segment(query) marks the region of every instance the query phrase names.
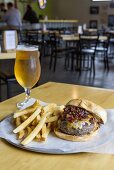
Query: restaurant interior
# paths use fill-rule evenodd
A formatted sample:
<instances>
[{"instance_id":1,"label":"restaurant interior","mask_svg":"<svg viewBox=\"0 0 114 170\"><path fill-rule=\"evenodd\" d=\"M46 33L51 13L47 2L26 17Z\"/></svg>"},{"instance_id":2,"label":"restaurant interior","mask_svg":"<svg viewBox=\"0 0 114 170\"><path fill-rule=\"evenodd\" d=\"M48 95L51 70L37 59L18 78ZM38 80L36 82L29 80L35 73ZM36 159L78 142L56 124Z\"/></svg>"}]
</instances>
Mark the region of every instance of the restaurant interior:
<instances>
[{"instance_id":1,"label":"restaurant interior","mask_svg":"<svg viewBox=\"0 0 114 170\"><path fill-rule=\"evenodd\" d=\"M74 169L83 170L114 170L114 164L113 158L114 150L114 98L114 0L0 0L0 146L0 170L35 170L39 169L46 170L70 170Z\"/></svg>"},{"instance_id":2,"label":"restaurant interior","mask_svg":"<svg viewBox=\"0 0 114 170\"><path fill-rule=\"evenodd\" d=\"M84 0L73 1L57 0L48 0L44 9L40 7L37 1L15 1L12 1L14 5L19 11L21 15L21 20L22 24L20 28L7 28L7 23L1 18L0 24L1 54L5 53L6 51L3 46L4 37L3 34L6 30L15 30L17 34L17 40L18 44L25 44L38 45L40 53L41 71L41 75L37 85L40 85L50 81L66 83L71 84L76 84L89 86L93 86L103 88L109 88L114 89L114 85L113 83L114 79L113 72L114 72L113 65L113 59L114 49L113 51L114 33L113 29L114 27L114 11L113 2L107 2ZM23 92L23 88L18 84L15 78L14 71L15 59L5 59L2 57L0 63L0 89L1 89L0 93L1 101L5 100L18 94ZM24 20L25 13L28 5L32 8L37 17L36 21L29 20L30 16ZM14 55L11 53L15 53L15 50L11 50L7 51L7 56ZM7 11L7 1L1 1L5 4L5 8ZM1 8L1 14L3 18L3 12ZM82 37L87 36L89 37Z\"/></svg>"}]
</instances>

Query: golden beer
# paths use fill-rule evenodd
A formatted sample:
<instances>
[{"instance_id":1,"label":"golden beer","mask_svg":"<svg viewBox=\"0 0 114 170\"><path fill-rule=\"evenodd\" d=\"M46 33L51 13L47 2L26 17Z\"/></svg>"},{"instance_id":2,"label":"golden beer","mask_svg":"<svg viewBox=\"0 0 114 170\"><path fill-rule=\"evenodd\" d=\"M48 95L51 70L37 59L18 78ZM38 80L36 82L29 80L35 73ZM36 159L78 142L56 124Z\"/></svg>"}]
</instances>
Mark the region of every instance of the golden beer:
<instances>
[{"instance_id":1,"label":"golden beer","mask_svg":"<svg viewBox=\"0 0 114 170\"><path fill-rule=\"evenodd\" d=\"M37 50L32 50L34 51L27 49L29 50L23 50L19 49L19 51L17 48L16 55L15 69L15 76L18 82L23 88L27 88L31 89L38 81L40 77L40 73L41 71L39 59L39 54Z\"/></svg>"}]
</instances>

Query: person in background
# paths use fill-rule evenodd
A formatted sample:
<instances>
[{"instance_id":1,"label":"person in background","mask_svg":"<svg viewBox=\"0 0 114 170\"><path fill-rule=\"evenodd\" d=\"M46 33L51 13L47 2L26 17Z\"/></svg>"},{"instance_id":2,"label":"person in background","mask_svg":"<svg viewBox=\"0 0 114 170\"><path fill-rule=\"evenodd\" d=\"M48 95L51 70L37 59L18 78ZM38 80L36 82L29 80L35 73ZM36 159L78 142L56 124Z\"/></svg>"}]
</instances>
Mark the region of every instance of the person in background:
<instances>
[{"instance_id":1,"label":"person in background","mask_svg":"<svg viewBox=\"0 0 114 170\"><path fill-rule=\"evenodd\" d=\"M8 29L17 29L17 30L21 28L22 24L21 19L20 11L13 6L15 5L11 2L9 2L8 4L7 2L7 7L8 9L4 16L2 18L4 22L6 22Z\"/></svg>"},{"instance_id":2,"label":"person in background","mask_svg":"<svg viewBox=\"0 0 114 170\"><path fill-rule=\"evenodd\" d=\"M38 23L38 18L35 12L36 11L33 11L32 7L29 5L27 5L27 8L25 13L23 17L23 20L28 22L32 24L34 23Z\"/></svg>"},{"instance_id":3,"label":"person in background","mask_svg":"<svg viewBox=\"0 0 114 170\"><path fill-rule=\"evenodd\" d=\"M7 11L5 7L5 3L0 3L0 19L2 19L2 18L6 12Z\"/></svg>"},{"instance_id":4,"label":"person in background","mask_svg":"<svg viewBox=\"0 0 114 170\"><path fill-rule=\"evenodd\" d=\"M39 14L39 20L44 20L44 16L41 14Z\"/></svg>"}]
</instances>

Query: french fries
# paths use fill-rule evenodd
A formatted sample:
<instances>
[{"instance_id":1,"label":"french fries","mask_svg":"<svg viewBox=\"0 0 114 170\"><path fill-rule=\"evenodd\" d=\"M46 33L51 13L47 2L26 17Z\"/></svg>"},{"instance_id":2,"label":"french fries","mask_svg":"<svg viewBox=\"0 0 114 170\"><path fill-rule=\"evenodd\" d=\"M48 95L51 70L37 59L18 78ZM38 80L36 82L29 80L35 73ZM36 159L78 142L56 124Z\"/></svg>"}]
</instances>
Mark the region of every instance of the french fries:
<instances>
[{"instance_id":1,"label":"french fries","mask_svg":"<svg viewBox=\"0 0 114 170\"><path fill-rule=\"evenodd\" d=\"M18 135L18 139L22 139L24 136L24 130L23 130L19 132ZM17 127L18 126L21 124L21 120L19 116L18 118L16 118L15 122Z\"/></svg>"},{"instance_id":2,"label":"french fries","mask_svg":"<svg viewBox=\"0 0 114 170\"><path fill-rule=\"evenodd\" d=\"M30 124L36 117L41 111L41 107L39 107L31 116L20 125L15 129L12 131L15 133L17 133L26 128L26 126Z\"/></svg>"},{"instance_id":3,"label":"french fries","mask_svg":"<svg viewBox=\"0 0 114 170\"><path fill-rule=\"evenodd\" d=\"M37 100L34 104L26 109L19 111L14 113L14 118L19 117L23 115L30 114L28 113L33 113L37 108L40 104L39 103Z\"/></svg>"},{"instance_id":4,"label":"french fries","mask_svg":"<svg viewBox=\"0 0 114 170\"><path fill-rule=\"evenodd\" d=\"M46 123L49 123L57 121L59 116L54 116L47 118Z\"/></svg>"},{"instance_id":5,"label":"french fries","mask_svg":"<svg viewBox=\"0 0 114 170\"><path fill-rule=\"evenodd\" d=\"M45 141L46 141L47 138L49 133L50 133L50 129L51 131L50 127L47 127L45 123L42 129L42 140Z\"/></svg>"},{"instance_id":6,"label":"french fries","mask_svg":"<svg viewBox=\"0 0 114 170\"><path fill-rule=\"evenodd\" d=\"M22 111L17 111L16 114L15 112L13 117L15 120L15 122L16 128L12 131L18 135L18 139L21 139L21 143L22 145L26 145L28 144L35 139L36 141L41 142L46 141L51 130L52 132L53 128L56 124L59 117L59 114L63 111L64 107L65 106L58 106L54 103L51 103L43 107L38 102L38 100L34 105Z\"/></svg>"},{"instance_id":7,"label":"french fries","mask_svg":"<svg viewBox=\"0 0 114 170\"><path fill-rule=\"evenodd\" d=\"M44 115L41 119L39 123L31 133L20 143L24 145L25 145L31 142L40 131L42 128L46 120L46 116Z\"/></svg>"}]
</instances>

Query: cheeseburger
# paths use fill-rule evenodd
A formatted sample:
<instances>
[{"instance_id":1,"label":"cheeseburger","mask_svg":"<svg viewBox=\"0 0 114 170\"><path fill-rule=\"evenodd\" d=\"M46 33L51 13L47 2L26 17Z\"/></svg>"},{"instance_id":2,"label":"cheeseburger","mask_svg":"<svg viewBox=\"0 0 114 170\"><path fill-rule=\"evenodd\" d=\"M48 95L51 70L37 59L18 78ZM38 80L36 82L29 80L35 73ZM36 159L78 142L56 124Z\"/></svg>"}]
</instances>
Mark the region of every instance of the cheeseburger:
<instances>
[{"instance_id":1,"label":"cheeseburger","mask_svg":"<svg viewBox=\"0 0 114 170\"><path fill-rule=\"evenodd\" d=\"M105 110L101 107L90 101L83 99L74 99L70 101L69 101L65 107L64 110L60 116L60 117L58 121L57 126L54 131L57 136L63 139L74 141L84 141L88 140L93 136L97 134L99 127L100 129L101 124L105 124L107 120L107 114Z\"/></svg>"}]
</instances>

